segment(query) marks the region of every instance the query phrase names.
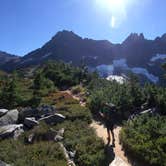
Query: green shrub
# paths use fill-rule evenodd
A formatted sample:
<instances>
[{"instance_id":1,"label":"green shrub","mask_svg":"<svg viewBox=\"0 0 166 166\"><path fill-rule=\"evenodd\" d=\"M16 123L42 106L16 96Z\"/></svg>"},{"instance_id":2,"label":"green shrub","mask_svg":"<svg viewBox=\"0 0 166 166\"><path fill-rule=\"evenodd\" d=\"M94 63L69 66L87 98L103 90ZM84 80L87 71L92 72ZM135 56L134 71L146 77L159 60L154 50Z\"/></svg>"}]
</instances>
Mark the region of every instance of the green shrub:
<instances>
[{"instance_id":1,"label":"green shrub","mask_svg":"<svg viewBox=\"0 0 166 166\"><path fill-rule=\"evenodd\" d=\"M0 142L0 160L1 160L7 163L12 164L15 166L40 166L66 166L66 163L65 158L63 154L63 152L59 145L53 142L40 142L30 145L25 145L20 142L21 141L9 140L5 140Z\"/></svg>"},{"instance_id":2,"label":"green shrub","mask_svg":"<svg viewBox=\"0 0 166 166\"><path fill-rule=\"evenodd\" d=\"M162 116L156 116L142 115L135 119L126 123L126 124L122 130L120 135L122 144L127 152L137 159L153 166L153 165L158 166L166 166L166 117Z\"/></svg>"},{"instance_id":3,"label":"green shrub","mask_svg":"<svg viewBox=\"0 0 166 166\"><path fill-rule=\"evenodd\" d=\"M93 129L89 127L89 125L85 122L81 120L77 120L73 122L69 121L67 121L64 123L57 126L59 129L63 127L65 128L64 143L64 144L69 151L73 151L76 150L76 155L75 159L76 165L83 166L101 166L104 160L105 160L104 145L103 141L99 138L97 138L95 133Z\"/></svg>"},{"instance_id":4,"label":"green shrub","mask_svg":"<svg viewBox=\"0 0 166 166\"><path fill-rule=\"evenodd\" d=\"M84 92L84 90L82 86L79 85L77 86L72 87L71 92L74 94L79 94Z\"/></svg>"}]
</instances>

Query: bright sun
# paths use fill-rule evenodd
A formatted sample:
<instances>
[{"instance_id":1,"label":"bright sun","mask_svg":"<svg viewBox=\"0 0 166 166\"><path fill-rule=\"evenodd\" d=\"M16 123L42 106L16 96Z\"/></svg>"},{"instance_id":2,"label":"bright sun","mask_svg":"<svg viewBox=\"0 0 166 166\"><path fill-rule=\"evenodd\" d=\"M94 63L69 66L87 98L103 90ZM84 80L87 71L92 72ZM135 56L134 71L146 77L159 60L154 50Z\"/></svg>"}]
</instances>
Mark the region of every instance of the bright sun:
<instances>
[{"instance_id":1,"label":"bright sun","mask_svg":"<svg viewBox=\"0 0 166 166\"><path fill-rule=\"evenodd\" d=\"M128 2L132 0L97 0L96 1L98 7L103 9L103 11L109 14L110 14L111 20L110 24L112 28L114 28L120 25L123 21L124 20L126 19L126 9L129 4L130 3Z\"/></svg>"},{"instance_id":2,"label":"bright sun","mask_svg":"<svg viewBox=\"0 0 166 166\"><path fill-rule=\"evenodd\" d=\"M113 11L117 11L118 12L117 10L119 10L123 8L127 5L126 2L127 4L126 0L97 0L97 2L100 6L101 7L102 7L109 10Z\"/></svg>"}]
</instances>

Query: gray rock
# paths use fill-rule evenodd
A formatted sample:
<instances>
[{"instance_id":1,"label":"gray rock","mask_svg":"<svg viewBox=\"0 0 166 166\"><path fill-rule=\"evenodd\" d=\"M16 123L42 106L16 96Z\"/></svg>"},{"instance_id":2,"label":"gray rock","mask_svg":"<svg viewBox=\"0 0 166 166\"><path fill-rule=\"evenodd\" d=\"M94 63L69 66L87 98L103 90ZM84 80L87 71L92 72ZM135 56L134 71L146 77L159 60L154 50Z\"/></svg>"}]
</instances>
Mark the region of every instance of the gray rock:
<instances>
[{"instance_id":1,"label":"gray rock","mask_svg":"<svg viewBox=\"0 0 166 166\"><path fill-rule=\"evenodd\" d=\"M8 111L7 109L0 109L0 117L6 114Z\"/></svg>"},{"instance_id":2,"label":"gray rock","mask_svg":"<svg viewBox=\"0 0 166 166\"><path fill-rule=\"evenodd\" d=\"M139 113L141 114L152 113L156 112L156 109L155 108L152 108L145 110Z\"/></svg>"},{"instance_id":3,"label":"gray rock","mask_svg":"<svg viewBox=\"0 0 166 166\"><path fill-rule=\"evenodd\" d=\"M6 162L0 161L0 166L11 166L11 165L4 163Z\"/></svg>"},{"instance_id":4,"label":"gray rock","mask_svg":"<svg viewBox=\"0 0 166 166\"><path fill-rule=\"evenodd\" d=\"M63 140L63 137L59 135L56 135L54 139L54 141L58 142Z\"/></svg>"},{"instance_id":5,"label":"gray rock","mask_svg":"<svg viewBox=\"0 0 166 166\"><path fill-rule=\"evenodd\" d=\"M5 139L3 138L14 137L16 139L23 131L23 125L21 124L17 125L8 125L0 127L0 138Z\"/></svg>"},{"instance_id":6,"label":"gray rock","mask_svg":"<svg viewBox=\"0 0 166 166\"><path fill-rule=\"evenodd\" d=\"M35 139L35 134L33 133L28 136L28 141L27 139L28 143L33 143L34 137Z\"/></svg>"},{"instance_id":7,"label":"gray rock","mask_svg":"<svg viewBox=\"0 0 166 166\"><path fill-rule=\"evenodd\" d=\"M17 122L18 118L18 114L19 114L18 110L14 109L16 110L11 110L7 112L4 116L0 117L0 126L3 126L11 124L15 124Z\"/></svg>"},{"instance_id":8,"label":"gray rock","mask_svg":"<svg viewBox=\"0 0 166 166\"><path fill-rule=\"evenodd\" d=\"M43 117L51 115L55 113L56 111L55 107L46 105L43 105L37 108L38 115L39 117Z\"/></svg>"},{"instance_id":9,"label":"gray rock","mask_svg":"<svg viewBox=\"0 0 166 166\"><path fill-rule=\"evenodd\" d=\"M58 135L62 136L63 138L65 130L63 127L62 129L58 131Z\"/></svg>"},{"instance_id":10,"label":"gray rock","mask_svg":"<svg viewBox=\"0 0 166 166\"><path fill-rule=\"evenodd\" d=\"M73 151L69 151L68 153L70 157L70 158L74 159L76 154L76 151L71 152Z\"/></svg>"},{"instance_id":11,"label":"gray rock","mask_svg":"<svg viewBox=\"0 0 166 166\"><path fill-rule=\"evenodd\" d=\"M21 110L20 111L19 116L19 120L20 122L24 122L25 118L30 117L35 117L36 121L37 120L41 118L43 118L47 116L52 115L56 112L56 109L52 106L42 105L44 106L41 106L37 108L24 108Z\"/></svg>"},{"instance_id":12,"label":"gray rock","mask_svg":"<svg viewBox=\"0 0 166 166\"><path fill-rule=\"evenodd\" d=\"M30 117L32 118L25 118L24 122L25 123L23 124L29 128L33 128L33 127L38 125L39 123L40 122L36 121L34 117Z\"/></svg>"},{"instance_id":13,"label":"gray rock","mask_svg":"<svg viewBox=\"0 0 166 166\"><path fill-rule=\"evenodd\" d=\"M57 113L53 115L52 115L39 119L39 123L41 121L43 121L48 124L55 124L60 123L64 121L66 117L61 114L57 114Z\"/></svg>"}]
</instances>

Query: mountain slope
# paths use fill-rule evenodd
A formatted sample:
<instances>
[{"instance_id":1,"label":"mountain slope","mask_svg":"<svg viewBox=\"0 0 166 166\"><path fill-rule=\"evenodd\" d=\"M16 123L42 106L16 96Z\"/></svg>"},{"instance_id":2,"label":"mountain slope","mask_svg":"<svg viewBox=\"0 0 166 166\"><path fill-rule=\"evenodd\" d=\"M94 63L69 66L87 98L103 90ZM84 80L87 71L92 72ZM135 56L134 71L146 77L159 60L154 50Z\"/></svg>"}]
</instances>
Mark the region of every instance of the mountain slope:
<instances>
[{"instance_id":1,"label":"mountain slope","mask_svg":"<svg viewBox=\"0 0 166 166\"><path fill-rule=\"evenodd\" d=\"M16 61L20 58L18 56L9 54L9 53L4 52L0 51L0 65L4 65L6 63L10 61Z\"/></svg>"},{"instance_id":2,"label":"mountain slope","mask_svg":"<svg viewBox=\"0 0 166 166\"><path fill-rule=\"evenodd\" d=\"M37 65L49 60L61 60L67 62L73 63L75 65L80 65L82 61L91 68L95 69L96 67L100 69L100 72L105 73L102 75L117 74L132 72L141 75L152 82L156 83L162 80L162 77L164 72L162 68L160 67L163 62L163 59L166 58L166 33L162 37L158 37L154 40L149 40L145 39L143 34L139 34L133 33L127 37L123 43L119 44L113 44L106 40L100 40L84 39L72 32L64 30L64 31L59 32L49 41L45 45L40 48L29 53L23 57L16 61L9 61L0 67L6 70L28 67L33 65ZM104 64L106 66L99 67Z\"/></svg>"}]
</instances>

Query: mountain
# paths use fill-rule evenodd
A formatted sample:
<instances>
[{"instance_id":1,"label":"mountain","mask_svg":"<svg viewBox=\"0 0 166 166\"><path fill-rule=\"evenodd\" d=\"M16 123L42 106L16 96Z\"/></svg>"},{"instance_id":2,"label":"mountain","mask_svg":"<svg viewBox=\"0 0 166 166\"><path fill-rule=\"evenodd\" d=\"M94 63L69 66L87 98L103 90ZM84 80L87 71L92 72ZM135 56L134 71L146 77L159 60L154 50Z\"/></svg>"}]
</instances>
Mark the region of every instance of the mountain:
<instances>
[{"instance_id":1,"label":"mountain","mask_svg":"<svg viewBox=\"0 0 166 166\"><path fill-rule=\"evenodd\" d=\"M10 61L16 61L20 58L18 56L9 54L9 53L4 52L0 51L0 66L5 64L9 62Z\"/></svg>"},{"instance_id":2,"label":"mountain","mask_svg":"<svg viewBox=\"0 0 166 166\"><path fill-rule=\"evenodd\" d=\"M94 40L86 38L82 38L71 31L65 31L58 32L53 38L40 48L29 53L20 59L8 61L1 66L2 69L8 70L27 67L40 64L46 61L51 60L60 60L71 63L75 65L80 65L82 61L92 69L94 70L97 69L103 76L107 76L110 74L124 74L129 72L133 72L139 75L144 79L147 79L155 83L162 82L164 72L162 68L160 67L166 57L166 34L153 40L149 40L145 38L143 34L139 34L133 33L128 36L125 41L120 44L114 44L106 40Z\"/></svg>"}]
</instances>

